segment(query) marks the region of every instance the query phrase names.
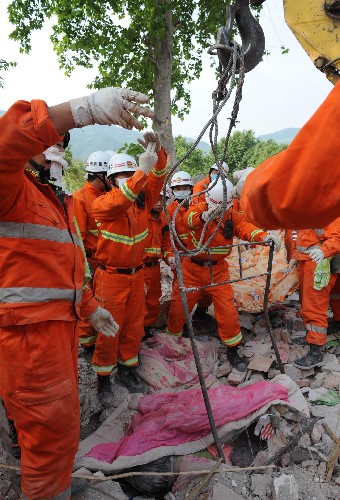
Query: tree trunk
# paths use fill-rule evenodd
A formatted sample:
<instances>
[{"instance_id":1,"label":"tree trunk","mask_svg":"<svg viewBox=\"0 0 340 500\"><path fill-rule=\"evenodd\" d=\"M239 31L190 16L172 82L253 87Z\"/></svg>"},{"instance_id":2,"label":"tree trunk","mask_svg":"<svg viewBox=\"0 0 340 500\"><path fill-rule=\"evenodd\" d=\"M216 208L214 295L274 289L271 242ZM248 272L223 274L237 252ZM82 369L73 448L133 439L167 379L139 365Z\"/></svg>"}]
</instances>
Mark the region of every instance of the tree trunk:
<instances>
[{"instance_id":1,"label":"tree trunk","mask_svg":"<svg viewBox=\"0 0 340 500\"><path fill-rule=\"evenodd\" d=\"M173 33L174 31L172 19L172 13L170 5L170 0L156 0L156 7L164 8L164 4L168 4L169 8L165 10L163 16L165 31L164 36L159 38L155 47L155 68L154 91L155 112L156 116L153 123L154 130L159 134L161 142L165 147L168 153L172 158L172 163L176 162L176 156L172 131L171 112L171 83L173 55Z\"/></svg>"}]
</instances>

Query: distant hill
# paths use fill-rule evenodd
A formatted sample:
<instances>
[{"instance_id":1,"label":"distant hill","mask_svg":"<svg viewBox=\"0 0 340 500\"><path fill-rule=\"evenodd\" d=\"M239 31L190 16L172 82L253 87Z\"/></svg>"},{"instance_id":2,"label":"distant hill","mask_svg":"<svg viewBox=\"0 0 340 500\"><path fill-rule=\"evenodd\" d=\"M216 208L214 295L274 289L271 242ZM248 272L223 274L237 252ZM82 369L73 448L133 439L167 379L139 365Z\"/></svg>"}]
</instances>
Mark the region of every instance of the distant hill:
<instances>
[{"instance_id":1,"label":"distant hill","mask_svg":"<svg viewBox=\"0 0 340 500\"><path fill-rule=\"evenodd\" d=\"M258 136L258 139L265 141L270 140L270 139L280 144L289 144L295 137L300 130L299 128L285 128L285 129L275 132L263 135Z\"/></svg>"},{"instance_id":2,"label":"distant hill","mask_svg":"<svg viewBox=\"0 0 340 500\"><path fill-rule=\"evenodd\" d=\"M127 130L121 128L117 126L106 126L94 125L94 126L71 130L71 143L73 157L85 161L92 152L98 150L117 150L122 147L125 143L137 142L137 138L143 136L139 132ZM280 144L289 144L299 132L300 128L286 128L276 132L258 136L258 139L265 141L271 139ZM210 151L210 144L201 140L198 147L206 153ZM185 137L186 140L194 142L194 138ZM0 110L0 117L6 111Z\"/></svg>"}]
</instances>

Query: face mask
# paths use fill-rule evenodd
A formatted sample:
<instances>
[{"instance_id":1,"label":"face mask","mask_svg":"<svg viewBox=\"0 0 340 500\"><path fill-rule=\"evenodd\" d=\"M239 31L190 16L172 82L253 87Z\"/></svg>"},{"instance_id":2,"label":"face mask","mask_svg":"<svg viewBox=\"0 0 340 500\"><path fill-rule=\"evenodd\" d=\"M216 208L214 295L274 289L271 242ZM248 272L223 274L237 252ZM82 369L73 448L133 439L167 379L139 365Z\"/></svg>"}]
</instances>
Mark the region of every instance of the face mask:
<instances>
[{"instance_id":1,"label":"face mask","mask_svg":"<svg viewBox=\"0 0 340 500\"><path fill-rule=\"evenodd\" d=\"M120 178L115 180L118 182L118 187L122 187L120 186L125 183L125 181L129 178Z\"/></svg>"},{"instance_id":2,"label":"face mask","mask_svg":"<svg viewBox=\"0 0 340 500\"><path fill-rule=\"evenodd\" d=\"M182 190L180 191L175 191L174 194L175 198L181 200L185 199L186 198L191 195L190 191Z\"/></svg>"},{"instance_id":3,"label":"face mask","mask_svg":"<svg viewBox=\"0 0 340 500\"><path fill-rule=\"evenodd\" d=\"M215 180L217 178L217 174L216 173L212 173L210 176L211 181Z\"/></svg>"}]
</instances>

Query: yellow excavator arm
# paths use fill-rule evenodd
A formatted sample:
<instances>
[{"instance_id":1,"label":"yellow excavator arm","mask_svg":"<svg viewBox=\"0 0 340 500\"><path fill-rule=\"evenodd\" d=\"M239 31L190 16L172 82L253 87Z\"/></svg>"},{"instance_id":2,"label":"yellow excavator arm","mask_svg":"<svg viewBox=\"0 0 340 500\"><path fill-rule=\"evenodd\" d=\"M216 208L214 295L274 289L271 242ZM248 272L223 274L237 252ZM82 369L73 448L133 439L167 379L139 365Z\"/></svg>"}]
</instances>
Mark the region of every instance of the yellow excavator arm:
<instances>
[{"instance_id":1,"label":"yellow excavator arm","mask_svg":"<svg viewBox=\"0 0 340 500\"><path fill-rule=\"evenodd\" d=\"M335 85L340 78L340 0L283 0L285 20L287 24L305 51L318 69L324 72L328 79Z\"/></svg>"}]
</instances>

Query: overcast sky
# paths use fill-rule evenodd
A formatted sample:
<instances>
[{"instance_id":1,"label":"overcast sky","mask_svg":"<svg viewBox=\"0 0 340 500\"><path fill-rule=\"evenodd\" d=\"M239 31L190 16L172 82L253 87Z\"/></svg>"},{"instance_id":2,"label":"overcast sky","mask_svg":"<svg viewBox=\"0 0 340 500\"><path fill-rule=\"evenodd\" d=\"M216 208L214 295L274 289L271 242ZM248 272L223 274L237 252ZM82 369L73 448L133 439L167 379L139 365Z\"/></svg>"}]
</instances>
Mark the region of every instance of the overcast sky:
<instances>
[{"instance_id":1,"label":"overcast sky","mask_svg":"<svg viewBox=\"0 0 340 500\"><path fill-rule=\"evenodd\" d=\"M282 0L266 0L260 22L266 35L266 48L271 52L256 68L246 75L237 129L253 129L257 135L273 132L289 127L301 127L318 107L332 88L331 84L314 66L284 22ZM0 59L16 61L19 65L2 74L4 78L4 89L0 89L0 108L5 110L18 99L30 100L34 98L44 99L50 106L89 93L86 87L94 78L95 70L76 69L68 79L59 68L49 37L50 31L48 26L39 32L34 33L32 40L32 50L29 55L19 55L19 43L7 40L12 28L7 19L7 10L8 0L2 0L0 4ZM212 115L211 95L216 86L214 71L209 65L209 57L204 55L204 69L199 80L191 84L192 107L190 113L183 122L173 117L173 130L175 135L181 134L185 136L195 138ZM229 107L220 119L221 134L227 130ZM290 49L288 55L281 55L281 44Z\"/></svg>"}]
</instances>

